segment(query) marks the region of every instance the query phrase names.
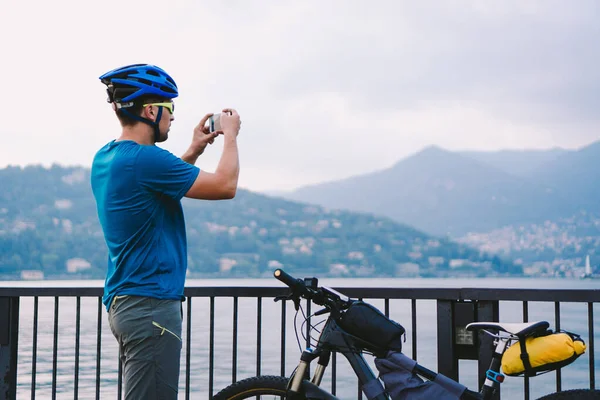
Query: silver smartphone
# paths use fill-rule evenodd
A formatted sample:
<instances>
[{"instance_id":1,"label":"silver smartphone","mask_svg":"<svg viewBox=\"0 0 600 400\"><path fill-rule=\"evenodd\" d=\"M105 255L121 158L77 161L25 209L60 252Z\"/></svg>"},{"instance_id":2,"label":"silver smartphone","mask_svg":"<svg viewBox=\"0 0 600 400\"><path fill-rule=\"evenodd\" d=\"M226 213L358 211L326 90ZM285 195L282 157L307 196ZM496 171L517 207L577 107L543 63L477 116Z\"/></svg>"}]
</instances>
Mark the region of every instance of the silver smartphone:
<instances>
[{"instance_id":1,"label":"silver smartphone","mask_svg":"<svg viewBox=\"0 0 600 400\"><path fill-rule=\"evenodd\" d=\"M217 113L209 117L208 124L209 128L209 132L212 133L216 131L220 131L221 129L220 118L221 114Z\"/></svg>"}]
</instances>

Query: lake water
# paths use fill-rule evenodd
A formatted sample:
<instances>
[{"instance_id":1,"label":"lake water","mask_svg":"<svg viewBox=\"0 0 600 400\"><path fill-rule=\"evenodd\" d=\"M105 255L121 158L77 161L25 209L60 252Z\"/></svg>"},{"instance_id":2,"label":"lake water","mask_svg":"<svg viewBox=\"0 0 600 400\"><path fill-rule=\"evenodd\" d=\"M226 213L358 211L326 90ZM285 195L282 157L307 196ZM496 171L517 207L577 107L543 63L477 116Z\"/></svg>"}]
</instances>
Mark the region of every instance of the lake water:
<instances>
[{"instance_id":1,"label":"lake water","mask_svg":"<svg viewBox=\"0 0 600 400\"><path fill-rule=\"evenodd\" d=\"M323 279L320 284L338 288L349 287L427 287L438 288L445 287L583 289L600 289L600 280L530 279ZM209 365L209 332L210 308L208 299L194 298L192 302L190 385L192 399L208 399ZM57 377L58 399L73 399L74 387L75 331L75 298L61 298L59 304ZM97 298L81 298L80 364L79 369L79 399L95 399L97 311ZM54 298L39 298L37 359L36 364L36 399L51 398L53 347ZM214 385L215 391L232 383L232 299L216 298L215 303L215 330ZM256 375L257 299L239 299L238 346L238 379ZM263 319L261 333L261 374L280 375L280 304L264 297L261 309ZM27 399L31 397L33 318L33 298L22 298L20 308L18 375L18 399ZM437 367L436 301L417 301L417 361L434 371ZM117 399L118 348L108 326L106 314L103 308L101 366L101 399ZM561 327L580 334L588 344L587 304L564 302L561 306ZM563 388L589 387L589 354L585 353L574 363L562 370ZM337 396L343 399L357 399L356 379L344 358L337 356ZM408 355L412 355L410 300L392 300L390 304L390 317L404 325L408 329L403 351ZM293 327L295 312L290 304L287 310L286 355L286 375L297 365L300 352ZM276 279L249 279L245 280L188 280L187 286L282 286ZM554 329L554 303L529 302L529 321L547 319ZM555 374L551 373L530 379L531 399L553 391L555 385ZM1 282L0 286L101 286L100 281L44 281L40 282ZM472 389L477 387L477 361L460 360L460 381ZM520 322L522 318L522 302L500 302L500 321ZM502 398L523 399L523 379L508 377L502 387ZM600 307L597 303L594 307L595 317L595 371L598 378L600 334ZM180 398L184 398L185 389L186 329L184 320L184 345L180 381ZM326 388L331 388L330 367L322 385ZM383 300L369 301L383 310ZM372 357L366 356L373 368ZM186 316L187 301L183 307Z\"/></svg>"}]
</instances>

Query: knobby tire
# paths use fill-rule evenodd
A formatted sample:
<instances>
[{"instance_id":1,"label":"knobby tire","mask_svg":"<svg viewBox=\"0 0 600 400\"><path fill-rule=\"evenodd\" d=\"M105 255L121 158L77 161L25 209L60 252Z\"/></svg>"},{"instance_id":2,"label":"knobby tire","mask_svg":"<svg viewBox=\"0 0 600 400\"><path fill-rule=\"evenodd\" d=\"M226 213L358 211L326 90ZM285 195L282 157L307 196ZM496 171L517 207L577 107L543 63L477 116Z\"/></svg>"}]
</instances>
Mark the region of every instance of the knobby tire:
<instances>
[{"instance_id":1,"label":"knobby tire","mask_svg":"<svg viewBox=\"0 0 600 400\"><path fill-rule=\"evenodd\" d=\"M254 399L258 396L269 396L264 399L284 399L287 390L288 382L288 378L280 376L257 376L238 381L227 387L222 390L213 397L213 400L233 400Z\"/></svg>"}]
</instances>

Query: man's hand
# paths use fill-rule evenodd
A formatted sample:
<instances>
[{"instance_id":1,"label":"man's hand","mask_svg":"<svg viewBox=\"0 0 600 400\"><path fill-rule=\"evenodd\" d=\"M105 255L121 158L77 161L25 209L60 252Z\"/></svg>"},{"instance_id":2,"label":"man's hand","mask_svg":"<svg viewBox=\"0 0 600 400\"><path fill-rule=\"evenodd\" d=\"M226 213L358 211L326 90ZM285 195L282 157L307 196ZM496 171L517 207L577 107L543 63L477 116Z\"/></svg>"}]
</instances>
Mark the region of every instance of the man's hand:
<instances>
[{"instance_id":1,"label":"man's hand","mask_svg":"<svg viewBox=\"0 0 600 400\"><path fill-rule=\"evenodd\" d=\"M208 144L212 144L214 140L219 134L223 134L222 130L211 133L206 125L207 120L214 114L210 113L204 116L196 127L194 128L192 142L190 146L190 150L197 154L198 156L203 153Z\"/></svg>"},{"instance_id":2,"label":"man's hand","mask_svg":"<svg viewBox=\"0 0 600 400\"><path fill-rule=\"evenodd\" d=\"M204 171L200 172L194 183L185 196L190 198L210 200L227 199L231 199L235 197L237 189L240 168L238 152L237 137L241 124L240 118L236 110L227 108L226 107L220 117L221 131L216 133L223 133L223 151L217 167L214 173ZM207 114L203 119L195 131L195 137L197 133L196 130L206 135L208 129L204 129L204 124L212 114ZM189 163L190 159L182 158ZM214 140L214 136L206 142Z\"/></svg>"},{"instance_id":3,"label":"man's hand","mask_svg":"<svg viewBox=\"0 0 600 400\"><path fill-rule=\"evenodd\" d=\"M221 131L216 131L211 133L206 125L207 120L214 114L210 113L204 116L200 121L198 125L194 128L192 141L189 148L181 158L186 162L193 165L197 160L197 159L204 151L208 144L212 144L217 136L224 133Z\"/></svg>"},{"instance_id":4,"label":"man's hand","mask_svg":"<svg viewBox=\"0 0 600 400\"><path fill-rule=\"evenodd\" d=\"M223 113L220 118L221 128L223 133L227 135L232 135L237 138L241 125L240 117L236 110L230 108L222 109Z\"/></svg>"}]
</instances>

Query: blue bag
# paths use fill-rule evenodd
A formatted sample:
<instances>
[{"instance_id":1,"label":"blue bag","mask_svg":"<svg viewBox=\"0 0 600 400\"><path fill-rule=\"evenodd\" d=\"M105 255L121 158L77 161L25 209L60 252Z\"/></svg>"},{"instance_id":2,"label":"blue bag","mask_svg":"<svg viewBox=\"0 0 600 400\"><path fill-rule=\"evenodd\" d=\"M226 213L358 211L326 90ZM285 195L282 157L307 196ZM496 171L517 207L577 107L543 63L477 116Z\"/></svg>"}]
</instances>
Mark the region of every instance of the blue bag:
<instances>
[{"instance_id":1,"label":"blue bag","mask_svg":"<svg viewBox=\"0 0 600 400\"><path fill-rule=\"evenodd\" d=\"M375 358L375 364L380 374L380 378L384 383L386 391L393 400L459 400L466 387L440 374L439 373L435 381L426 381L413 372L416 362L408 357L399 352L389 351L385 358Z\"/></svg>"}]
</instances>

